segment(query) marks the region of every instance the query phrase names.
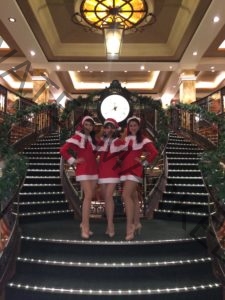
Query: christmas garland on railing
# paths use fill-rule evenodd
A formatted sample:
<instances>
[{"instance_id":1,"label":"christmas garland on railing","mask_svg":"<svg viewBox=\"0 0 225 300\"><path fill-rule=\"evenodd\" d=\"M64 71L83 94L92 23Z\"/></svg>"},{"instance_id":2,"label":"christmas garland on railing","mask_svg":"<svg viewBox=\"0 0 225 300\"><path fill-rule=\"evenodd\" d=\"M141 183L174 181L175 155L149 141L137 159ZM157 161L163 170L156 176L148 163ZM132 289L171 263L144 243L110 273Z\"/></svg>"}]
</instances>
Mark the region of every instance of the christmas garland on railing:
<instances>
[{"instance_id":1,"label":"christmas garland on railing","mask_svg":"<svg viewBox=\"0 0 225 300\"><path fill-rule=\"evenodd\" d=\"M156 132L157 136L156 146L159 148L166 143L168 135L168 119L162 107L162 104L160 100L154 100L150 97L144 96L137 96L142 105L143 103L147 109L148 108L154 109L158 111L158 116L157 125L158 127ZM79 98L67 101L64 109L60 116L60 124L63 125L65 121L69 119L70 116L72 111L76 111L76 108L82 105L83 104L87 105L93 103L95 100L96 102L95 97L99 94L95 93L91 93L93 94L89 94L86 98L84 98L80 96ZM64 141L69 135L70 131L71 130L63 126L61 126L61 140Z\"/></svg>"},{"instance_id":2,"label":"christmas garland on railing","mask_svg":"<svg viewBox=\"0 0 225 300\"><path fill-rule=\"evenodd\" d=\"M209 185L213 187L216 192L217 198L225 204L225 121L224 116L222 117L217 116L215 113L207 111L201 107L197 105L185 104L178 104L176 107L179 109L192 113L198 114L201 118L209 122L209 123L213 123L217 125L219 129L219 136L218 145L216 149L204 152L201 158L199 165L203 175Z\"/></svg>"},{"instance_id":3,"label":"christmas garland on railing","mask_svg":"<svg viewBox=\"0 0 225 300\"><path fill-rule=\"evenodd\" d=\"M31 114L38 114L38 113L50 110L56 107L56 104L43 104L39 105L33 105L24 109L18 110L17 104L14 109L17 109L16 113L11 115L7 114L2 115L2 121L0 124L0 166L1 170L0 181L0 202L6 203L13 194L18 187L19 184L24 177L26 172L26 159L20 154L15 152L12 145L8 142L8 137L13 124L17 124L18 123Z\"/></svg>"}]
</instances>

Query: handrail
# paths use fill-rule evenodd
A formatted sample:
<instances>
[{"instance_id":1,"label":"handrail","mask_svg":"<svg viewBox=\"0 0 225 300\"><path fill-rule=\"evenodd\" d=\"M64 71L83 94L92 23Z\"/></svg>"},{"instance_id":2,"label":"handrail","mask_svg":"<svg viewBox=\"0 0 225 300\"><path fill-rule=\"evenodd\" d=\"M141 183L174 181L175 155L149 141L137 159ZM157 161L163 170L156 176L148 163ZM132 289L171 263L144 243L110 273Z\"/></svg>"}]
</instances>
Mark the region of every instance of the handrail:
<instances>
[{"instance_id":1,"label":"handrail","mask_svg":"<svg viewBox=\"0 0 225 300\"><path fill-rule=\"evenodd\" d=\"M150 181L153 174L154 174L154 170L158 170L157 177L156 181L153 186L153 188L144 195L145 205L145 215L148 219L153 217L153 211L157 208L162 195L165 188L166 183L167 179L167 159L165 153L165 147L162 152L160 154L157 159L154 163L149 169ZM147 168L146 167L144 171L145 175L146 175ZM146 176L144 177L146 181ZM146 187L145 190L147 191Z\"/></svg>"},{"instance_id":2,"label":"handrail","mask_svg":"<svg viewBox=\"0 0 225 300\"><path fill-rule=\"evenodd\" d=\"M63 188L64 191L67 199L68 200L71 207L73 208L75 216L79 218L80 220L81 216L81 202L80 200L78 191L75 189L66 171L66 165L64 160L61 156L60 165L60 175Z\"/></svg>"},{"instance_id":3,"label":"handrail","mask_svg":"<svg viewBox=\"0 0 225 300\"><path fill-rule=\"evenodd\" d=\"M17 189L1 212L0 215L0 291L2 291L8 279L12 277L14 273L15 265L16 254L18 253L20 244L20 232L18 224L18 214L13 212L13 208L15 207L15 203L18 203L19 199L19 192L22 185L24 179L22 179ZM18 213L18 204L16 209Z\"/></svg>"}]
</instances>

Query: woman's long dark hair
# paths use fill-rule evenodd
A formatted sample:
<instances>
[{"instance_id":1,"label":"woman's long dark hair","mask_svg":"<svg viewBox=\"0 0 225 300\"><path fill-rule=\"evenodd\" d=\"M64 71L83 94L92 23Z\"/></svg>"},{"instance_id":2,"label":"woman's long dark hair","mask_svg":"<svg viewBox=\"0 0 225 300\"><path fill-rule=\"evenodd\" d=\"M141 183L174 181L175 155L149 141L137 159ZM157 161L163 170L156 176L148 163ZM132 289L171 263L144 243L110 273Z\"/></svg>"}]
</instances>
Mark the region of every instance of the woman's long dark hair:
<instances>
[{"instance_id":1,"label":"woman's long dark hair","mask_svg":"<svg viewBox=\"0 0 225 300\"><path fill-rule=\"evenodd\" d=\"M96 136L95 138L96 133L95 130L93 130L90 132L90 136L92 140L93 145L97 146L95 145L97 145ZM85 121L92 123L94 126L94 123L89 119ZM83 128L79 131L84 134L85 133Z\"/></svg>"},{"instance_id":2,"label":"woman's long dark hair","mask_svg":"<svg viewBox=\"0 0 225 300\"><path fill-rule=\"evenodd\" d=\"M139 120L133 119L127 124L127 136L131 135L131 132L129 130L129 125L131 121L132 123L132 121L137 123L139 126L139 128L136 134L136 141L137 143L141 143L143 141L143 137L142 130L140 123L137 121Z\"/></svg>"}]
</instances>

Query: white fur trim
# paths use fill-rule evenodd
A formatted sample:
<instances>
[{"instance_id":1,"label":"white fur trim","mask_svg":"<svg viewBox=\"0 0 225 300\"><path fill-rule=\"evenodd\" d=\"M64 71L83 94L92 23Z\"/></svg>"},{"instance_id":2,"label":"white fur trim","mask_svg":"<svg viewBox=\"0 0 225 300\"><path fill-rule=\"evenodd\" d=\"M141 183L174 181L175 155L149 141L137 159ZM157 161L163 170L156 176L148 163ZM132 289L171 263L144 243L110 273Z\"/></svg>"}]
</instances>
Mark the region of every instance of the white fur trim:
<instances>
[{"instance_id":1,"label":"white fur trim","mask_svg":"<svg viewBox=\"0 0 225 300\"><path fill-rule=\"evenodd\" d=\"M118 178L99 178L98 181L99 184L110 183L119 183L120 181L120 179Z\"/></svg>"},{"instance_id":2,"label":"white fur trim","mask_svg":"<svg viewBox=\"0 0 225 300\"><path fill-rule=\"evenodd\" d=\"M90 135L88 136L87 136L84 134L78 131L77 132L76 130L75 135L81 136L79 137L82 139L78 140L72 137L67 140L66 141L66 142L74 144L83 149L85 148L85 141L88 140L92 146L92 149L95 150L96 150L96 147L97 146L93 145L92 140Z\"/></svg>"},{"instance_id":3,"label":"white fur trim","mask_svg":"<svg viewBox=\"0 0 225 300\"><path fill-rule=\"evenodd\" d=\"M138 177L139 176L129 175L122 175L120 178L121 181L126 181L127 180L134 181L140 183L142 183L142 178Z\"/></svg>"},{"instance_id":4,"label":"white fur trim","mask_svg":"<svg viewBox=\"0 0 225 300\"><path fill-rule=\"evenodd\" d=\"M76 176L76 180L78 181L91 180L98 180L98 175L97 174L95 175L80 175Z\"/></svg>"},{"instance_id":5,"label":"white fur trim","mask_svg":"<svg viewBox=\"0 0 225 300\"><path fill-rule=\"evenodd\" d=\"M127 125L131 120L135 120L139 122L140 125L141 119L140 118L135 116L131 116L131 117L127 119Z\"/></svg>"},{"instance_id":6,"label":"white fur trim","mask_svg":"<svg viewBox=\"0 0 225 300\"><path fill-rule=\"evenodd\" d=\"M91 120L95 125L95 123L94 119L90 116L85 116L82 120L81 124L83 125L86 120Z\"/></svg>"},{"instance_id":7,"label":"white fur trim","mask_svg":"<svg viewBox=\"0 0 225 300\"><path fill-rule=\"evenodd\" d=\"M76 164L76 159L73 157L71 157L67 160L68 164L73 165L75 162Z\"/></svg>"}]
</instances>

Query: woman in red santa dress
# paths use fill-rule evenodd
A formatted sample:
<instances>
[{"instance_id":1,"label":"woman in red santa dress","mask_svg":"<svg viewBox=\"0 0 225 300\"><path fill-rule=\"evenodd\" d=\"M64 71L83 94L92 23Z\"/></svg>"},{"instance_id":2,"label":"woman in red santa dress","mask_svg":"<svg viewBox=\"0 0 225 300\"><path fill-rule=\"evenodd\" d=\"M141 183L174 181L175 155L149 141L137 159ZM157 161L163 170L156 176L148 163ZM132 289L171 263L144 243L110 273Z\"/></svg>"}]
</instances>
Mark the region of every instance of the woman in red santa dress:
<instances>
[{"instance_id":1,"label":"woman in red santa dress","mask_svg":"<svg viewBox=\"0 0 225 300\"><path fill-rule=\"evenodd\" d=\"M98 150L99 156L99 176L98 183L100 184L100 188L101 194L105 202L105 211L107 219L107 224L106 233L111 239L115 235L114 222L113 224L114 210L114 205L113 194L117 183L119 183L119 174L120 168L118 164L118 154L114 145L114 140L118 135L118 131L119 127L117 121L111 118L105 120L103 127L103 135L99 144ZM113 153L111 152L114 148Z\"/></svg>"},{"instance_id":2,"label":"woman in red santa dress","mask_svg":"<svg viewBox=\"0 0 225 300\"><path fill-rule=\"evenodd\" d=\"M120 153L121 166L120 179L123 183L123 188L122 197L124 202L127 222L126 227L126 235L125 240L129 241L133 239L135 235L135 232L140 230L141 226L139 219L139 214L140 210L137 192L138 186L142 182L143 172L143 162L141 156L144 154L146 162L151 163L155 159L158 154L158 151L151 140L148 138L144 137L141 131L141 122L139 117L133 116L127 119L127 136L123 139L119 139L115 141L115 145L117 149Z\"/></svg>"},{"instance_id":3,"label":"woman in red santa dress","mask_svg":"<svg viewBox=\"0 0 225 300\"><path fill-rule=\"evenodd\" d=\"M94 126L94 122L93 118L89 116L85 116L82 120L81 125L81 130L75 132L75 135L68 139L64 145L60 149L60 153L67 162L71 165L75 165L76 167L75 176L76 174L76 180L80 182L81 188L83 190L84 196L82 207L82 221L80 225L81 231L81 236L83 239L87 239L93 234L90 230L89 227L90 210L92 198L94 197L98 176L98 170L96 158L97 144L95 138ZM71 151L75 153L76 159L71 153Z\"/></svg>"}]
</instances>

